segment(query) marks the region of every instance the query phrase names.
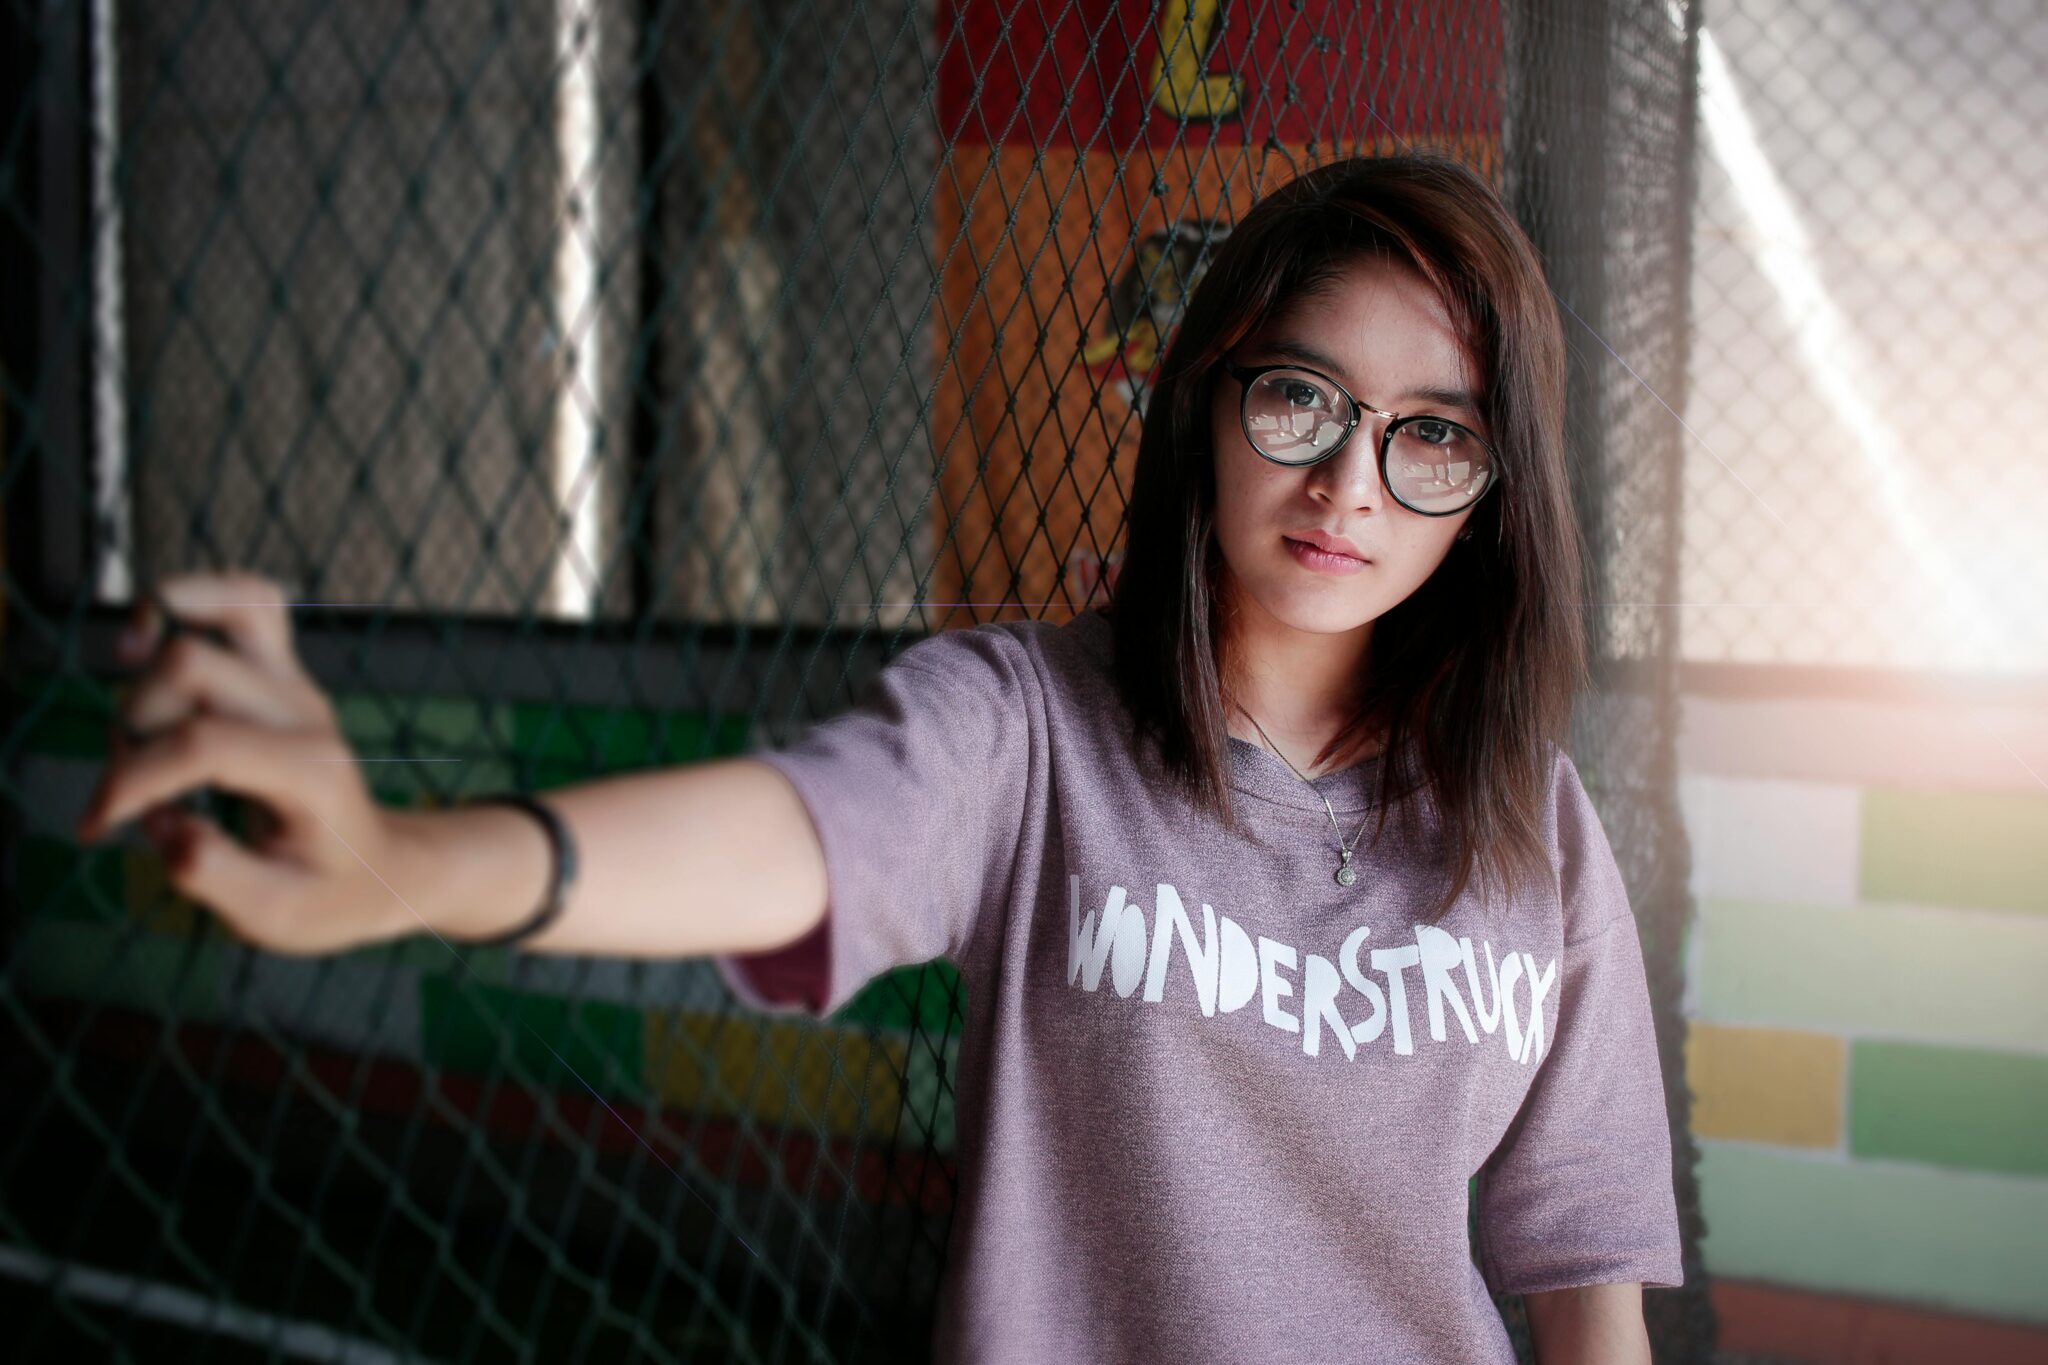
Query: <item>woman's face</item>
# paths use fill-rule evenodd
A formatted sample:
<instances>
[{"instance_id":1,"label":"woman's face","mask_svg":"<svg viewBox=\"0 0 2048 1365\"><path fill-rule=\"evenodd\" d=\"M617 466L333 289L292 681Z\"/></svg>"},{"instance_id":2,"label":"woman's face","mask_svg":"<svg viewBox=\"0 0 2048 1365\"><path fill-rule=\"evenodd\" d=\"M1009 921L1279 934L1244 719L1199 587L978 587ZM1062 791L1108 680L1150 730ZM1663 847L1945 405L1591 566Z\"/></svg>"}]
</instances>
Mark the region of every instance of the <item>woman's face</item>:
<instances>
[{"instance_id":1,"label":"woman's face","mask_svg":"<svg viewBox=\"0 0 2048 1365\"><path fill-rule=\"evenodd\" d=\"M1287 467L1262 457L1246 439L1240 416L1242 384L1226 372L1218 377L1211 413L1217 497L1215 527L1231 594L1242 612L1260 611L1286 627L1318 634L1351 632L1381 616L1416 590L1442 562L1473 509L1446 516L1426 516L1400 505L1381 486L1377 451L1387 420L1369 412L1338 452L1309 467ZM1367 258L1347 267L1325 289L1296 301L1235 348L1229 359L1240 365L1299 363L1330 376L1363 403L1403 415L1423 411L1454 419L1488 436L1476 408L1419 398L1422 389L1476 392L1471 365L1441 303L1413 267ZM1314 530L1347 540L1365 562L1341 561L1338 572L1295 549L1293 539Z\"/></svg>"}]
</instances>

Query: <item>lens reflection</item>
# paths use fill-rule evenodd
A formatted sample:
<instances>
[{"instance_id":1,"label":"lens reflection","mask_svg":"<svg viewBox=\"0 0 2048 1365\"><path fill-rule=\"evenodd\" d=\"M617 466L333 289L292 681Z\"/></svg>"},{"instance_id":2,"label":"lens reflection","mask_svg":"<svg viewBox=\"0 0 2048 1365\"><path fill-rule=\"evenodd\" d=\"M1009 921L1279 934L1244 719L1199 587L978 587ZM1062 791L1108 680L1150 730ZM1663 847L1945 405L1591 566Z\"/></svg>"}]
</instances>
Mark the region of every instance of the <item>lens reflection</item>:
<instances>
[{"instance_id":1,"label":"lens reflection","mask_svg":"<svg viewBox=\"0 0 2048 1365\"><path fill-rule=\"evenodd\" d=\"M1394 429L1387 452L1386 473L1392 494L1414 510L1437 513L1455 511L1476 500L1485 490L1491 478L1491 465L1485 447L1470 430L1447 420L1424 417L1406 420Z\"/></svg>"},{"instance_id":2,"label":"lens reflection","mask_svg":"<svg viewBox=\"0 0 2048 1365\"><path fill-rule=\"evenodd\" d=\"M1333 448L1349 427L1343 417L1344 399L1315 376L1300 371L1278 370L1261 376L1249 386L1245 397L1244 415L1247 432L1255 447L1270 457L1285 462L1308 462Z\"/></svg>"}]
</instances>

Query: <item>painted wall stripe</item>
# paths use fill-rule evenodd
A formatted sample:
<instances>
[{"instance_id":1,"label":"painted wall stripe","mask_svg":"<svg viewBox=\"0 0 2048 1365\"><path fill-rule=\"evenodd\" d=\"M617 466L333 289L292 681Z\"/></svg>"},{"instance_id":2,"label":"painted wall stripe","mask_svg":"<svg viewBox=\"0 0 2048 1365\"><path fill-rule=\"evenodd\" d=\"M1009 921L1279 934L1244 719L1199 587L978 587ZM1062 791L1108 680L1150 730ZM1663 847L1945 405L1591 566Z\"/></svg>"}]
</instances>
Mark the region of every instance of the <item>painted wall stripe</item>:
<instances>
[{"instance_id":1,"label":"painted wall stripe","mask_svg":"<svg viewBox=\"0 0 2048 1365\"><path fill-rule=\"evenodd\" d=\"M2048 917L1872 905L1849 909L1711 902L1700 910L1696 1011L1706 1021L2048 1052L2048 995L2039 985L2048 975Z\"/></svg>"},{"instance_id":2,"label":"painted wall stripe","mask_svg":"<svg viewBox=\"0 0 2048 1365\"><path fill-rule=\"evenodd\" d=\"M1849 1150L1857 1157L1882 1157L1972 1169L2048 1177L2048 1055L2025 1055L1896 1042L1858 1041L1852 1045Z\"/></svg>"},{"instance_id":3,"label":"painted wall stripe","mask_svg":"<svg viewBox=\"0 0 2048 1365\"><path fill-rule=\"evenodd\" d=\"M1865 900L2048 913L2048 796L1916 791L1876 788L1864 793L1861 893Z\"/></svg>"},{"instance_id":4,"label":"painted wall stripe","mask_svg":"<svg viewBox=\"0 0 2048 1365\"><path fill-rule=\"evenodd\" d=\"M1862 811L1860 790L1845 784L1692 775L1681 780L1681 801L1692 846L1695 895L1706 898L1846 906L1856 901Z\"/></svg>"},{"instance_id":5,"label":"painted wall stripe","mask_svg":"<svg viewBox=\"0 0 2048 1365\"><path fill-rule=\"evenodd\" d=\"M9 972L11 987L26 997L57 998L127 1006L182 1020L211 1020L223 1017L220 992L222 940L158 934L127 924L99 924L33 919L23 925Z\"/></svg>"},{"instance_id":6,"label":"painted wall stripe","mask_svg":"<svg viewBox=\"0 0 2048 1365\"><path fill-rule=\"evenodd\" d=\"M951 1024L955 1000L964 1014L966 986L955 966L944 959L935 959L927 963L900 968L884 974L867 984L833 1017L837 1021L906 1030L919 1030L935 1036L946 1033Z\"/></svg>"},{"instance_id":7,"label":"painted wall stripe","mask_svg":"<svg viewBox=\"0 0 2048 1365\"><path fill-rule=\"evenodd\" d=\"M1900 1304L1862 1296L1789 1289L1722 1277L1712 1283L1712 1297L1719 1328L1714 1360L1730 1365L1766 1365L1770 1362L1854 1362L1858 1365L2035 1365L2048 1360L2048 1328Z\"/></svg>"},{"instance_id":8,"label":"painted wall stripe","mask_svg":"<svg viewBox=\"0 0 2048 1365\"><path fill-rule=\"evenodd\" d=\"M423 1054L431 1065L482 1077L499 1077L522 1088L566 1091L586 1084L602 1095L643 1101L648 1097L642 1048L643 1030L639 1012L605 1002L577 1001L463 980L437 972L420 979L420 1012Z\"/></svg>"},{"instance_id":9,"label":"painted wall stripe","mask_svg":"<svg viewBox=\"0 0 2048 1365\"><path fill-rule=\"evenodd\" d=\"M439 794L466 794L508 789L514 785L513 765L507 759L515 730L507 707L449 696L405 696L344 692L332 698L341 730L355 753L461 759L457 764L372 764L364 776L382 801L409 807L428 803Z\"/></svg>"},{"instance_id":10,"label":"painted wall stripe","mask_svg":"<svg viewBox=\"0 0 2048 1365\"><path fill-rule=\"evenodd\" d=\"M954 1107L950 1087L942 1083L958 1047L955 1038L840 1027L836 1022L768 1018L740 1010L646 1010L613 1002L481 982L444 971L424 973L418 980L419 1055L435 1067L524 1089L568 1091L587 1083L613 1100L811 1130L822 1138L911 1138L949 1152L954 1142Z\"/></svg>"},{"instance_id":11,"label":"painted wall stripe","mask_svg":"<svg viewBox=\"0 0 2048 1365\"><path fill-rule=\"evenodd\" d=\"M1682 773L1808 780L1925 791L1998 791L2039 798L2038 768L2014 756L2048 754L2048 693L2012 679L2013 687L1989 680L1974 694L1945 682L1929 686L1902 675L1867 674L1820 695L1718 696L1694 691L1683 695L1676 736Z\"/></svg>"},{"instance_id":12,"label":"painted wall stripe","mask_svg":"<svg viewBox=\"0 0 2048 1365\"><path fill-rule=\"evenodd\" d=\"M714 722L701 712L630 710L574 704L511 703L508 708L515 751L533 756L541 786L588 779L595 773L637 770L659 764L685 764L740 753L747 749L751 728L747 716L730 712Z\"/></svg>"},{"instance_id":13,"label":"painted wall stripe","mask_svg":"<svg viewBox=\"0 0 2048 1365\"><path fill-rule=\"evenodd\" d=\"M48 1001L28 1005L44 1036L66 1039L77 1052L137 1064L152 1062L168 1048L182 1055L193 1071L233 1085L288 1091L331 1110L343 1103L367 1114L468 1126L514 1144L541 1142L615 1155L640 1153L649 1141L697 1181L758 1188L772 1179L826 1203L851 1197L873 1205L912 1205L934 1214L950 1209L958 1179L951 1155L926 1151L908 1138L894 1144L819 1136L816 1132L638 1106L630 1101L599 1103L583 1086L543 1093L401 1061L309 1044L284 1051L240 1027L191 1022L173 1023L133 1010Z\"/></svg>"},{"instance_id":14,"label":"painted wall stripe","mask_svg":"<svg viewBox=\"0 0 2048 1365\"><path fill-rule=\"evenodd\" d=\"M1702 1138L1699 1173L1706 1234L1701 1247L1710 1273L1878 1297L1922 1306L2030 1321L2048 1321L2048 1181L1873 1161L1854 1161Z\"/></svg>"},{"instance_id":15,"label":"painted wall stripe","mask_svg":"<svg viewBox=\"0 0 2048 1365\"><path fill-rule=\"evenodd\" d=\"M226 1003L233 1019L261 1020L267 1032L283 1038L351 1051L363 1056L422 1061L419 969L386 958L380 961L366 953L305 958L252 951L246 970L231 974Z\"/></svg>"},{"instance_id":16,"label":"painted wall stripe","mask_svg":"<svg viewBox=\"0 0 2048 1365\"><path fill-rule=\"evenodd\" d=\"M685 1012L651 1012L646 1016L644 1050L652 1094L664 1106L818 1130L821 1135L887 1137L896 1132L903 1107L908 1044L905 1038L842 1033L812 1022Z\"/></svg>"},{"instance_id":17,"label":"painted wall stripe","mask_svg":"<svg viewBox=\"0 0 2048 1365\"><path fill-rule=\"evenodd\" d=\"M1843 1136L1842 1077L1848 1055L1843 1039L1821 1034L1697 1023L1688 1029L1685 1076L1693 1095L1692 1117L1696 1135L1829 1150L1840 1149Z\"/></svg>"}]
</instances>

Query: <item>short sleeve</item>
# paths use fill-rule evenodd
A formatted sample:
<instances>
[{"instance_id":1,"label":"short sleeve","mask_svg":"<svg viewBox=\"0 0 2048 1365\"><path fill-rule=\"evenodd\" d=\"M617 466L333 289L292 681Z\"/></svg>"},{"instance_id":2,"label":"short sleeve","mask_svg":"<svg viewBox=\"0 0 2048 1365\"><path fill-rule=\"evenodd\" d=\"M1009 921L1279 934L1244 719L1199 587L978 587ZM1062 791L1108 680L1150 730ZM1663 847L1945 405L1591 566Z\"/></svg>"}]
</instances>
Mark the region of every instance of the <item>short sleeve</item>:
<instances>
[{"instance_id":1,"label":"short sleeve","mask_svg":"<svg viewBox=\"0 0 2048 1365\"><path fill-rule=\"evenodd\" d=\"M787 776L810 815L823 851L829 899L824 921L804 939L764 953L713 955L720 977L742 1002L761 1013L829 1016L876 976L943 956L958 962L985 907L1006 900L1025 808L1032 726L1024 643L997 622L927 636L900 653L877 673L851 709L817 723L786 748L751 754Z\"/></svg>"},{"instance_id":2,"label":"short sleeve","mask_svg":"<svg viewBox=\"0 0 2048 1365\"><path fill-rule=\"evenodd\" d=\"M1562 944L1554 1037L1517 1115L1479 1173L1475 1194L1479 1267L1493 1293L1530 1293L1583 1285L1630 1282L1677 1288L1684 1280L1666 1096L1639 933L1611 847L1573 766L1561 754L1556 800L1559 884L1566 926L1583 926Z\"/></svg>"}]
</instances>

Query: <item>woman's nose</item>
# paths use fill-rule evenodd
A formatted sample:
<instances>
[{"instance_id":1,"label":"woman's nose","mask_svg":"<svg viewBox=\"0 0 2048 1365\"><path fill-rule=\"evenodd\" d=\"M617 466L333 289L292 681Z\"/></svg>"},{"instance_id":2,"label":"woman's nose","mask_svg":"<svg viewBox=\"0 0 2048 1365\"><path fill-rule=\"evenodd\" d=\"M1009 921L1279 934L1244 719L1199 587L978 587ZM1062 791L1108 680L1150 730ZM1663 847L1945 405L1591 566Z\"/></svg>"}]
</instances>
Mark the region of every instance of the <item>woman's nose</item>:
<instances>
[{"instance_id":1,"label":"woman's nose","mask_svg":"<svg viewBox=\"0 0 2048 1365\"><path fill-rule=\"evenodd\" d=\"M1368 413L1346 443L1330 457L1311 468L1311 491L1346 507L1364 511L1378 511L1387 497L1379 472L1378 453L1382 419Z\"/></svg>"}]
</instances>

